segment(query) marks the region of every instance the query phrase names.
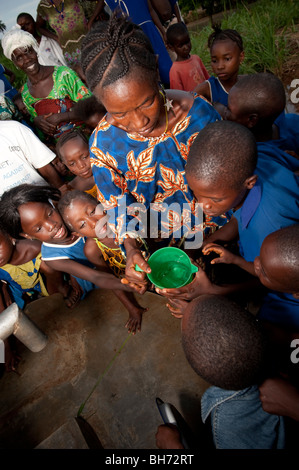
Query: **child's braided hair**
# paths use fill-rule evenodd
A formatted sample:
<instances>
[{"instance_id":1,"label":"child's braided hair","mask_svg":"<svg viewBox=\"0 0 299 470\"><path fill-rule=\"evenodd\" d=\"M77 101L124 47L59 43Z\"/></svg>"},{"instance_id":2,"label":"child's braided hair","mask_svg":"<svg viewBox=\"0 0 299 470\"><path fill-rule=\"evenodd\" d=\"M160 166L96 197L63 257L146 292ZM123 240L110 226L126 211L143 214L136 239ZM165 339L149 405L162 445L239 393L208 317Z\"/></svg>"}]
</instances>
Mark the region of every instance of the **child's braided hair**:
<instances>
[{"instance_id":1,"label":"child's braided hair","mask_svg":"<svg viewBox=\"0 0 299 470\"><path fill-rule=\"evenodd\" d=\"M213 27L214 31L208 38L208 46L210 50L214 44L219 41L227 40L228 39L236 43L241 52L244 50L243 45L243 41L241 35L236 30L232 29L226 29L222 30L220 26L220 25L215 24Z\"/></svg>"}]
</instances>

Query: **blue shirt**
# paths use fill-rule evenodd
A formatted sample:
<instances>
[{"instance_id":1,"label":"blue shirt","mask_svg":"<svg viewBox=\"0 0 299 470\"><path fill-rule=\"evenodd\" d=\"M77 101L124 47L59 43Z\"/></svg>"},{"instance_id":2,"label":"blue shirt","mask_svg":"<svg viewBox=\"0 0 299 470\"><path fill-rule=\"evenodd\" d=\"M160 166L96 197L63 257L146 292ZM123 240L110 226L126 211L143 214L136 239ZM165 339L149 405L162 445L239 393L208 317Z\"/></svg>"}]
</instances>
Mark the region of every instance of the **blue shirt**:
<instances>
[{"instance_id":1,"label":"blue shirt","mask_svg":"<svg viewBox=\"0 0 299 470\"><path fill-rule=\"evenodd\" d=\"M272 142L280 148L284 150L292 150L299 154L299 115L292 113L282 113L279 117L274 123L278 126L280 138L270 142Z\"/></svg>"},{"instance_id":2,"label":"blue shirt","mask_svg":"<svg viewBox=\"0 0 299 470\"><path fill-rule=\"evenodd\" d=\"M272 146L264 147L264 153L260 152L258 156L258 163L256 169L258 180L256 184L249 192L241 208L236 211L234 215L238 222L240 255L247 261L253 262L260 252L261 246L265 238L271 233L284 227L299 223L299 178L288 167L283 165L283 160L279 159L280 154L274 152ZM299 327L299 302L292 295L279 292L269 291L264 300L258 317L287 326Z\"/></svg>"},{"instance_id":3,"label":"blue shirt","mask_svg":"<svg viewBox=\"0 0 299 470\"><path fill-rule=\"evenodd\" d=\"M207 84L208 83L210 88L211 102L218 102L226 106L228 105L228 93L224 88L217 77L212 76L207 80Z\"/></svg>"},{"instance_id":4,"label":"blue shirt","mask_svg":"<svg viewBox=\"0 0 299 470\"><path fill-rule=\"evenodd\" d=\"M5 70L3 65L1 63L0 66L0 93L3 94L9 98L12 99L18 92L11 84L5 75Z\"/></svg>"},{"instance_id":5,"label":"blue shirt","mask_svg":"<svg viewBox=\"0 0 299 470\"><path fill-rule=\"evenodd\" d=\"M65 245L53 244L43 242L41 249L42 259L45 261L68 259L70 259L89 267L93 269L94 267L86 257L84 253L85 238L81 237L74 242L69 245ZM83 299L88 292L98 287L89 281L74 276L83 290L83 294L81 298Z\"/></svg>"}]
</instances>

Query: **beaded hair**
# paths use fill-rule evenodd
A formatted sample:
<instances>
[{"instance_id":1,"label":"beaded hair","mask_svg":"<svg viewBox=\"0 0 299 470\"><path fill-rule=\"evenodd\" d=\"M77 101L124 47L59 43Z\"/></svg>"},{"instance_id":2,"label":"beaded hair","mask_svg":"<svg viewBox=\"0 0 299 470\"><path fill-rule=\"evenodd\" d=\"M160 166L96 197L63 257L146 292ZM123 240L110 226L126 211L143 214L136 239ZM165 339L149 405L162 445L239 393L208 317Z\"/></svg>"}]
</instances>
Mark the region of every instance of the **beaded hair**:
<instances>
[{"instance_id":1,"label":"beaded hair","mask_svg":"<svg viewBox=\"0 0 299 470\"><path fill-rule=\"evenodd\" d=\"M96 23L83 40L81 52L81 62L82 68L85 74L88 86L92 92L99 83L103 87L108 86L127 75L137 66L149 71L156 72L157 70L156 56L149 40L140 27L131 22L127 17L118 14L114 12L108 21L101 21Z\"/></svg>"}]
</instances>

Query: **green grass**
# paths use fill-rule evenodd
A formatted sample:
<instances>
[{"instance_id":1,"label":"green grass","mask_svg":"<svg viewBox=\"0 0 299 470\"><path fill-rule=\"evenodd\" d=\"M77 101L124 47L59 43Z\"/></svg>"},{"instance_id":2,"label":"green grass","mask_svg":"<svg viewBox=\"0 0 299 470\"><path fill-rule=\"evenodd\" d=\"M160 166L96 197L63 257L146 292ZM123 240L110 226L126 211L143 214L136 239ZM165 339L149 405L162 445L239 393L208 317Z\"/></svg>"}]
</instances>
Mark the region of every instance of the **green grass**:
<instances>
[{"instance_id":1,"label":"green grass","mask_svg":"<svg viewBox=\"0 0 299 470\"><path fill-rule=\"evenodd\" d=\"M247 73L263 72L268 71L281 76L282 68L284 61L289 57L289 33L295 30L295 26L299 20L299 2L294 0L261 0L253 4L249 8L245 6L241 6L233 13L225 13L221 25L222 29L230 28L235 29L241 34L244 43L245 59L240 70L240 74ZM194 31L190 30L190 34L192 43L192 53L199 55L203 61L210 73L213 73L210 64L210 54L207 45L207 40L209 35L213 31L210 25L198 31Z\"/></svg>"}]
</instances>

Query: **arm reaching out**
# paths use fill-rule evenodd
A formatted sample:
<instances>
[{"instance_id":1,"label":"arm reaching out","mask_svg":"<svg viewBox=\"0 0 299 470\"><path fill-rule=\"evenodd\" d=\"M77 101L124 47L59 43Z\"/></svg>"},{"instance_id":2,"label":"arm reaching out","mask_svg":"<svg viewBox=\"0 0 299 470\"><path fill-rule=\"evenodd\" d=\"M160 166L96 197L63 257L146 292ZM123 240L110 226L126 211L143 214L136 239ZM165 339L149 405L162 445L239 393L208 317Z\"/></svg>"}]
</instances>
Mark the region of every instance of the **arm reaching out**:
<instances>
[{"instance_id":1,"label":"arm reaching out","mask_svg":"<svg viewBox=\"0 0 299 470\"><path fill-rule=\"evenodd\" d=\"M211 261L211 264L218 264L222 263L229 264L233 264L248 272L252 275L256 276L254 268L253 262L248 262L243 258L230 252L230 251L223 247L214 243L207 243L202 250L203 255L207 255L213 252L219 254L219 258L216 258Z\"/></svg>"}]
</instances>

